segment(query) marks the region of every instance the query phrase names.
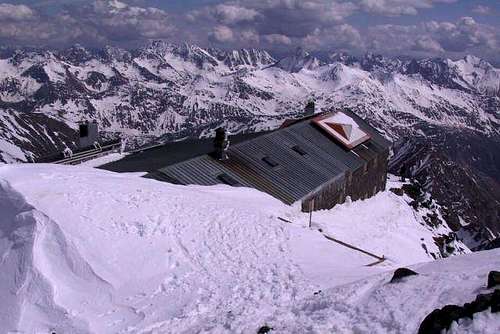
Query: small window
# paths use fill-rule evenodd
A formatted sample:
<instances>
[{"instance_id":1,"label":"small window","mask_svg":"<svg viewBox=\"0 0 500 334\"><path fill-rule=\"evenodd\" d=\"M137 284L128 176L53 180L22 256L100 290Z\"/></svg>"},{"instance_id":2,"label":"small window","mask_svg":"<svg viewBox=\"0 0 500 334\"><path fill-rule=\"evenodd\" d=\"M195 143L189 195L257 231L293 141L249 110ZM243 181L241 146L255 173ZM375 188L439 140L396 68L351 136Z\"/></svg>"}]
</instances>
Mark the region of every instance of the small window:
<instances>
[{"instance_id":1,"label":"small window","mask_svg":"<svg viewBox=\"0 0 500 334\"><path fill-rule=\"evenodd\" d=\"M88 137L89 131L88 124L80 124L79 127L79 131L80 137Z\"/></svg>"},{"instance_id":2,"label":"small window","mask_svg":"<svg viewBox=\"0 0 500 334\"><path fill-rule=\"evenodd\" d=\"M230 176L224 173L217 176L218 181L219 180L225 184L232 186L236 186L239 185L238 181L237 181Z\"/></svg>"},{"instance_id":3,"label":"small window","mask_svg":"<svg viewBox=\"0 0 500 334\"><path fill-rule=\"evenodd\" d=\"M263 160L261 161L263 161L271 167L277 167L279 165L276 161L269 157L265 157L261 159Z\"/></svg>"},{"instance_id":4,"label":"small window","mask_svg":"<svg viewBox=\"0 0 500 334\"><path fill-rule=\"evenodd\" d=\"M302 156L308 155L307 154L307 152L300 147L301 146L296 145L292 147L292 150L296 152Z\"/></svg>"}]
</instances>

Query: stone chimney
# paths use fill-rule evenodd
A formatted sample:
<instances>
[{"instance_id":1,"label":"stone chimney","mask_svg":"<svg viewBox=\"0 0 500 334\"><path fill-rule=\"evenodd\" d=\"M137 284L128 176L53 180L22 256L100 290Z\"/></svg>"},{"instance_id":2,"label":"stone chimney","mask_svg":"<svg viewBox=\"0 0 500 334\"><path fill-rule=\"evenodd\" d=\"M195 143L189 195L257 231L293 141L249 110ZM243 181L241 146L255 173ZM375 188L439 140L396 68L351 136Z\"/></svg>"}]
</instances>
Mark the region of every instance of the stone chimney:
<instances>
[{"instance_id":1,"label":"stone chimney","mask_svg":"<svg viewBox=\"0 0 500 334\"><path fill-rule=\"evenodd\" d=\"M216 134L214 140L214 157L218 160L226 160L228 159L227 150L229 148L230 142L228 136L228 134L224 128L221 127L216 129Z\"/></svg>"}]
</instances>

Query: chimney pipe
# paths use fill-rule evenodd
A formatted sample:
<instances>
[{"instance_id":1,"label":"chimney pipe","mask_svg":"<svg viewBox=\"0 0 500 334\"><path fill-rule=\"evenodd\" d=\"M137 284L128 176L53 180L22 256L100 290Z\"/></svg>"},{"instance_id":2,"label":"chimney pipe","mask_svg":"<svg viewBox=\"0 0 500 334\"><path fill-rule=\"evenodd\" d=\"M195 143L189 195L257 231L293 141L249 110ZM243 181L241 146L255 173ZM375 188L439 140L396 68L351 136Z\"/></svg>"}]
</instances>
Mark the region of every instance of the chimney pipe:
<instances>
[{"instance_id":1,"label":"chimney pipe","mask_svg":"<svg viewBox=\"0 0 500 334\"><path fill-rule=\"evenodd\" d=\"M226 160L228 159L227 150L229 148L230 142L228 138L228 134L224 128L220 127L216 129L216 134L214 140L214 155L216 159L221 161Z\"/></svg>"},{"instance_id":2,"label":"chimney pipe","mask_svg":"<svg viewBox=\"0 0 500 334\"><path fill-rule=\"evenodd\" d=\"M315 104L312 100L308 102L305 108L305 116L312 116L315 112Z\"/></svg>"},{"instance_id":3,"label":"chimney pipe","mask_svg":"<svg viewBox=\"0 0 500 334\"><path fill-rule=\"evenodd\" d=\"M95 120L90 122L89 121L81 122L79 125L79 148L84 149L93 146L95 142L99 142L99 135L97 122Z\"/></svg>"}]
</instances>

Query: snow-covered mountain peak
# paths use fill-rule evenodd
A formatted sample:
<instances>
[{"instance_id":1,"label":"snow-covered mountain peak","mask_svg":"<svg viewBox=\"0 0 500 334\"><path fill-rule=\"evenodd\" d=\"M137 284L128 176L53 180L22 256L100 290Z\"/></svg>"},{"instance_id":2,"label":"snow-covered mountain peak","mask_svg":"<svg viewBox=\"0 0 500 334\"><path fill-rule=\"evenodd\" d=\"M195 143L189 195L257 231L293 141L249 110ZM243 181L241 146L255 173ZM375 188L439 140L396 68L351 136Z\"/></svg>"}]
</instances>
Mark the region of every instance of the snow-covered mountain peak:
<instances>
[{"instance_id":1,"label":"snow-covered mountain peak","mask_svg":"<svg viewBox=\"0 0 500 334\"><path fill-rule=\"evenodd\" d=\"M314 70L318 68L321 64L319 60L315 57L311 55L303 49L299 47L296 50L294 54L290 56L281 59L274 65L281 69L291 73L295 73L299 72L304 69L307 70Z\"/></svg>"},{"instance_id":2,"label":"snow-covered mountain peak","mask_svg":"<svg viewBox=\"0 0 500 334\"><path fill-rule=\"evenodd\" d=\"M475 65L486 64L487 64L487 62L476 56L472 55L466 55L463 59L464 62Z\"/></svg>"},{"instance_id":3,"label":"snow-covered mountain peak","mask_svg":"<svg viewBox=\"0 0 500 334\"><path fill-rule=\"evenodd\" d=\"M360 65L364 70L372 72L384 72L388 73L398 71L402 65L402 61L397 58L391 58L378 54L368 53L363 56L360 61Z\"/></svg>"},{"instance_id":4,"label":"snow-covered mountain peak","mask_svg":"<svg viewBox=\"0 0 500 334\"><path fill-rule=\"evenodd\" d=\"M94 58L96 56L84 47L76 43L74 46L65 50L61 51L58 55L61 60L69 62L77 65L82 64Z\"/></svg>"},{"instance_id":5,"label":"snow-covered mountain peak","mask_svg":"<svg viewBox=\"0 0 500 334\"><path fill-rule=\"evenodd\" d=\"M325 66L323 66L318 70L320 73L319 77L322 81L334 83L335 87L339 88L344 86L353 84L355 85L359 83L364 80L371 80L371 73L360 68L348 66L341 62L336 62Z\"/></svg>"},{"instance_id":6,"label":"snow-covered mountain peak","mask_svg":"<svg viewBox=\"0 0 500 334\"><path fill-rule=\"evenodd\" d=\"M491 64L484 60L474 56L468 55L462 59L455 61L448 60L448 63L453 66L460 77L472 87L488 95L496 96L500 96L500 70L495 68Z\"/></svg>"},{"instance_id":7,"label":"snow-covered mountain peak","mask_svg":"<svg viewBox=\"0 0 500 334\"><path fill-rule=\"evenodd\" d=\"M117 61L120 62L130 62L132 58L132 56L130 52L126 50L117 47L111 46L106 46L102 51L103 59L104 61L109 62Z\"/></svg>"},{"instance_id":8,"label":"snow-covered mountain peak","mask_svg":"<svg viewBox=\"0 0 500 334\"><path fill-rule=\"evenodd\" d=\"M215 55L219 61L223 62L227 66L232 69L236 68L240 66L257 68L273 64L276 61L267 51L258 49L244 49L228 51L224 51L216 49L209 49L209 52Z\"/></svg>"},{"instance_id":9,"label":"snow-covered mountain peak","mask_svg":"<svg viewBox=\"0 0 500 334\"><path fill-rule=\"evenodd\" d=\"M328 56L329 61L334 62L339 62L349 66L352 66L359 65L359 61L356 57L344 52L334 52Z\"/></svg>"},{"instance_id":10,"label":"snow-covered mountain peak","mask_svg":"<svg viewBox=\"0 0 500 334\"><path fill-rule=\"evenodd\" d=\"M242 67L259 68L273 64L275 60L267 51L258 49L223 50L215 48L203 48L196 45L185 43L178 45L159 40L160 41L153 41L145 48L140 51L142 56L154 55L166 60L167 62L174 57L182 61L195 64L197 68L211 70L222 65L222 69L226 67L232 70Z\"/></svg>"}]
</instances>

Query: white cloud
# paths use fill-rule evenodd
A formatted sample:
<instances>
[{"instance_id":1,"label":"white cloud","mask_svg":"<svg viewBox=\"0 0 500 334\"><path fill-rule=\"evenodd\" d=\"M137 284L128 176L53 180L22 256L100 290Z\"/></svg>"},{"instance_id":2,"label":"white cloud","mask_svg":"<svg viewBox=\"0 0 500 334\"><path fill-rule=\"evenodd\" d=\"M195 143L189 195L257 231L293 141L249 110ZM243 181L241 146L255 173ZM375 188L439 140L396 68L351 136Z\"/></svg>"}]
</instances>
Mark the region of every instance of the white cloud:
<instances>
[{"instance_id":1,"label":"white cloud","mask_svg":"<svg viewBox=\"0 0 500 334\"><path fill-rule=\"evenodd\" d=\"M0 43L31 45L65 46L69 44L80 43L84 45L99 46L106 44L122 46L138 46L151 39L165 39L176 42L186 42L206 45L211 41L231 48L248 47L262 47L282 51L297 46L323 51L372 52L387 54L440 55L471 53L499 60L500 42L500 32L496 26L480 23L468 15L455 21L429 21L416 24L381 24L357 27L349 24L349 17L354 14L363 15L358 17L415 15L424 10L430 10L438 4L451 4L457 0L260 0L229 0L216 5L202 7L187 13L169 13L164 10L143 5L147 0L94 0L85 5L79 4L69 5L55 14L42 14L25 5L0 4ZM484 6L476 6L473 11L480 14L492 10ZM376 19L385 22L382 17Z\"/></svg>"},{"instance_id":2,"label":"white cloud","mask_svg":"<svg viewBox=\"0 0 500 334\"><path fill-rule=\"evenodd\" d=\"M377 52L397 54L412 54L412 51L430 56L443 55L462 55L470 53L490 58L495 58L500 50L500 34L495 27L477 23L472 17L463 17L454 22L446 22L430 21L415 25L380 25L371 27L366 37L369 49Z\"/></svg>"},{"instance_id":3,"label":"white cloud","mask_svg":"<svg viewBox=\"0 0 500 334\"><path fill-rule=\"evenodd\" d=\"M288 36L280 34L270 34L268 35L264 35L264 39L267 43L272 44L277 44L288 45L292 44L292 41Z\"/></svg>"},{"instance_id":4,"label":"white cloud","mask_svg":"<svg viewBox=\"0 0 500 334\"><path fill-rule=\"evenodd\" d=\"M4 3L0 3L0 20L16 20L14 21L30 19L34 17L36 13L32 9L25 5L15 5Z\"/></svg>"},{"instance_id":5,"label":"white cloud","mask_svg":"<svg viewBox=\"0 0 500 334\"><path fill-rule=\"evenodd\" d=\"M238 23L244 21L251 21L255 19L258 15L257 11L253 9L247 9L247 8L232 4L220 4L215 6L212 10L212 14L215 16L217 20L225 24L233 24Z\"/></svg>"},{"instance_id":6,"label":"white cloud","mask_svg":"<svg viewBox=\"0 0 500 334\"><path fill-rule=\"evenodd\" d=\"M117 0L96 0L86 5L68 5L64 10L52 15L38 15L32 9L23 5L19 6L0 4L0 18L2 22L0 26L0 38L13 44L18 43L32 45L64 45L77 43L88 44L94 46L105 44L112 44L121 43L129 45L135 41L140 42L148 39L169 38L175 28L168 13L158 8L132 6Z\"/></svg>"},{"instance_id":7,"label":"white cloud","mask_svg":"<svg viewBox=\"0 0 500 334\"><path fill-rule=\"evenodd\" d=\"M245 43L258 44L260 41L260 37L258 33L254 30L250 29L251 30L243 30L240 35L240 40Z\"/></svg>"},{"instance_id":8,"label":"white cloud","mask_svg":"<svg viewBox=\"0 0 500 334\"><path fill-rule=\"evenodd\" d=\"M223 25L219 25L214 27L212 32L212 36L216 41L221 42L229 42L234 41L234 35L233 31L228 27Z\"/></svg>"},{"instance_id":9,"label":"white cloud","mask_svg":"<svg viewBox=\"0 0 500 334\"><path fill-rule=\"evenodd\" d=\"M419 10L432 8L436 3L453 3L458 0L360 0L359 3L362 9L367 12L377 14L389 16L412 15L418 15Z\"/></svg>"},{"instance_id":10,"label":"white cloud","mask_svg":"<svg viewBox=\"0 0 500 334\"><path fill-rule=\"evenodd\" d=\"M414 49L418 51L423 51L435 53L440 53L444 52L444 50L440 44L430 36L422 36L418 38L417 39L415 43Z\"/></svg>"},{"instance_id":11,"label":"white cloud","mask_svg":"<svg viewBox=\"0 0 500 334\"><path fill-rule=\"evenodd\" d=\"M492 15L494 12L494 10L488 6L482 5L476 5L472 10L472 12L477 14L484 15Z\"/></svg>"},{"instance_id":12,"label":"white cloud","mask_svg":"<svg viewBox=\"0 0 500 334\"><path fill-rule=\"evenodd\" d=\"M344 24L337 25L322 29L317 29L312 33L303 38L301 42L304 47L311 49L343 49L360 50L364 48L364 42L361 33L353 26L344 23Z\"/></svg>"}]
</instances>

